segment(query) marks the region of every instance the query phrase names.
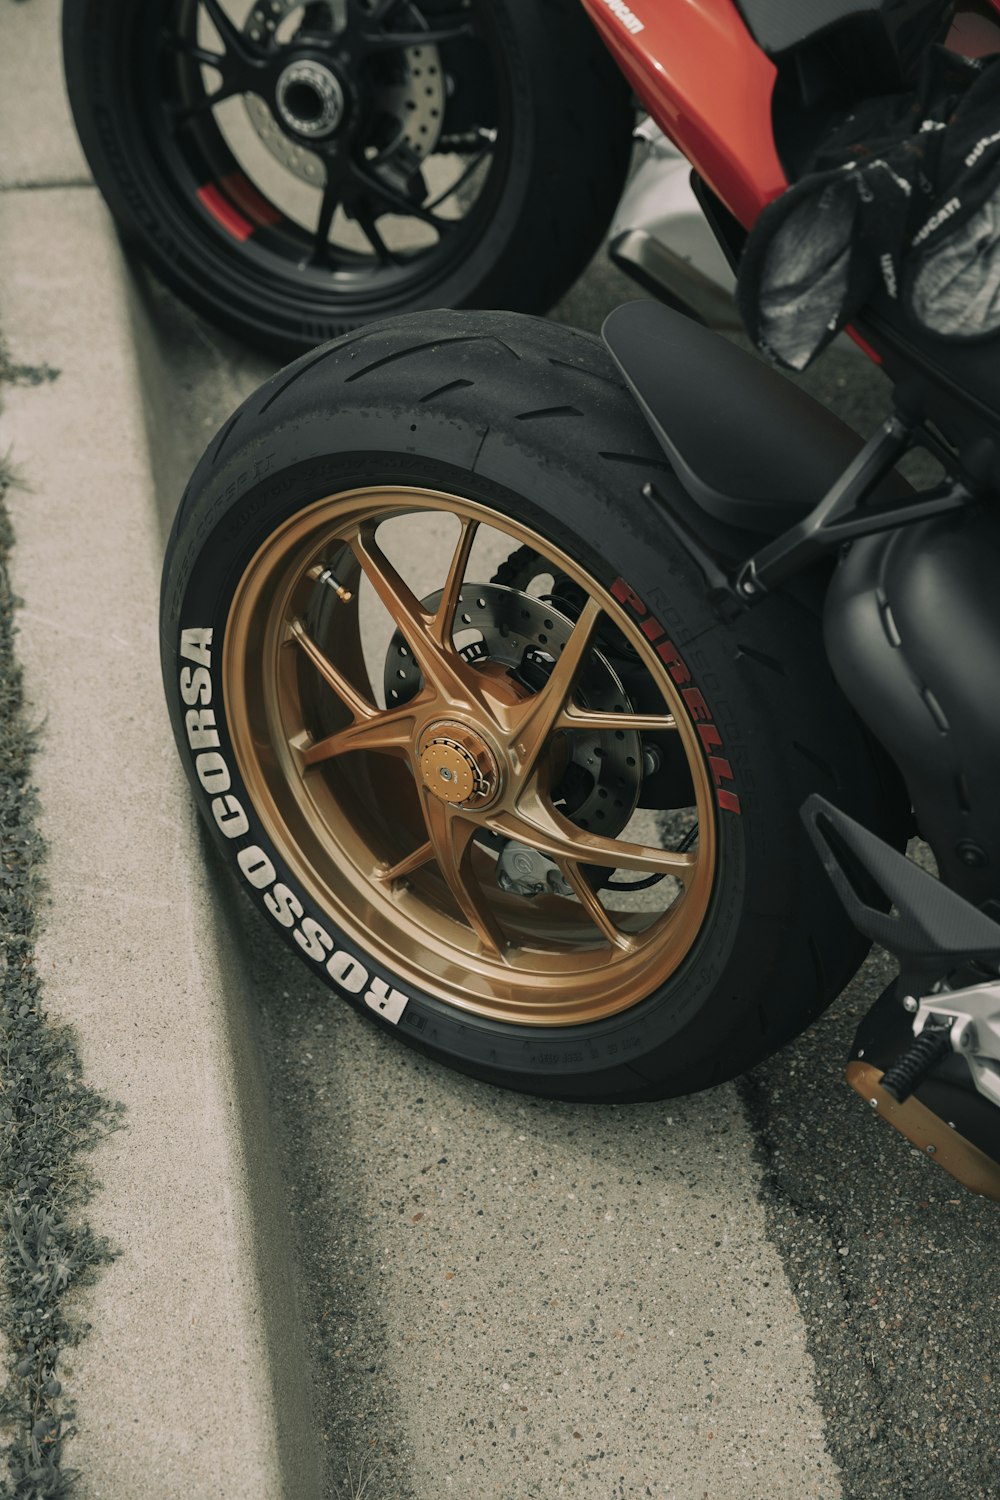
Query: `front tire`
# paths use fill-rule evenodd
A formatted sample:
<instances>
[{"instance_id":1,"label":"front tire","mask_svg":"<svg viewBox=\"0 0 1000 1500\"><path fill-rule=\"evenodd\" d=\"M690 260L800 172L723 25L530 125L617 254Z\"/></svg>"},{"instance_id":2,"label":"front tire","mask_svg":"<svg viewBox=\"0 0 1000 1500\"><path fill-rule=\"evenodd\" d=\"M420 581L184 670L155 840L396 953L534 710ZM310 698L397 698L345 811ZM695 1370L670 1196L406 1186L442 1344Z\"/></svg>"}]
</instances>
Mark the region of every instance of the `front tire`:
<instances>
[{"instance_id":1,"label":"front tire","mask_svg":"<svg viewBox=\"0 0 1000 1500\"><path fill-rule=\"evenodd\" d=\"M423 1049L474 1075L547 1096L625 1100L687 1092L738 1073L806 1026L846 983L867 949L832 896L797 814L810 790L824 790L865 824L888 835L868 744L825 665L816 600L774 596L732 626L713 615L696 572L660 522L658 493L675 483L602 345L582 334L526 318L432 313L377 326L298 361L256 392L210 445L183 500L166 557L162 613L163 668L172 721L201 811L244 888L331 987Z\"/></svg>"},{"instance_id":2,"label":"front tire","mask_svg":"<svg viewBox=\"0 0 1000 1500\"><path fill-rule=\"evenodd\" d=\"M285 359L374 318L430 307L497 306L543 312L571 285L596 250L620 196L629 164L633 111L629 91L576 0L402 0L387 7L357 0L64 0L64 57L70 103L85 154L124 239L177 294L217 324Z\"/></svg>"}]
</instances>

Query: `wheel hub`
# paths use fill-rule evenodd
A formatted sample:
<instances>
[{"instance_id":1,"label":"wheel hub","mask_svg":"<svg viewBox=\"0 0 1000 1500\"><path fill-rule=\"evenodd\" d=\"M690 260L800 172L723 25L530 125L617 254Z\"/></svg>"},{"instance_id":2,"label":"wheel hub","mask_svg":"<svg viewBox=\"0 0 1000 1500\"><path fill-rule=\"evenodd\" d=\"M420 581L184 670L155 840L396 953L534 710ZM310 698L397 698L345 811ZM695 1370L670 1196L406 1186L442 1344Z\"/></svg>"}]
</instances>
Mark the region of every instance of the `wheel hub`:
<instances>
[{"instance_id":1,"label":"wheel hub","mask_svg":"<svg viewBox=\"0 0 1000 1500\"><path fill-rule=\"evenodd\" d=\"M460 597L459 626L479 637L461 646L464 659L508 689L511 703L523 699L540 689L572 630L574 623L550 602L501 585L468 583ZM626 825L637 804L641 782L642 754L639 736L631 731L583 730L575 731L554 749L554 770L563 794L562 809L579 826L612 836ZM579 681L580 698L591 708L625 713L630 705L619 677L600 651L593 651ZM384 682L387 703L398 704L414 696L421 683L420 669L399 633L392 638L386 660ZM422 601L425 609L433 613L441 597L437 593ZM518 679L518 674L526 674L527 686Z\"/></svg>"},{"instance_id":2,"label":"wheel hub","mask_svg":"<svg viewBox=\"0 0 1000 1500\"><path fill-rule=\"evenodd\" d=\"M361 117L395 120L398 133L393 150L401 150L418 163L435 150L441 133L445 102L445 80L437 47L416 44L392 53L394 67L375 74L354 68L347 75L351 85L362 90L364 109L349 108L345 86L329 66L315 58L294 60L279 76L279 84L291 72L292 100L285 109L278 97L274 108L259 94L246 93L243 102L254 130L270 154L300 180L316 187L325 180L325 168L319 152L309 149L309 142L319 143L340 128L348 129ZM304 10L303 0L263 0L251 10L243 29L252 41L276 38L295 25L295 13ZM298 91L300 83L312 91L314 84L310 78L298 79L293 71L305 67L321 69L339 92L339 113L336 120L317 129L302 127L313 115L316 104ZM321 41L333 57L337 57L338 33L332 29ZM414 30L423 23L414 11ZM331 103L320 118L328 121ZM295 45L275 40L278 47ZM313 52L318 39L312 38Z\"/></svg>"},{"instance_id":3,"label":"wheel hub","mask_svg":"<svg viewBox=\"0 0 1000 1500\"><path fill-rule=\"evenodd\" d=\"M324 140L336 131L345 114L345 94L339 79L327 65L311 59L300 59L287 66L278 77L275 92L276 109L283 124L298 134L311 140Z\"/></svg>"},{"instance_id":4,"label":"wheel hub","mask_svg":"<svg viewBox=\"0 0 1000 1500\"><path fill-rule=\"evenodd\" d=\"M450 805L481 808L493 801L500 788L500 770L494 753L481 736L470 728L456 723L435 724L423 737L420 746L420 772L423 783L434 796Z\"/></svg>"}]
</instances>

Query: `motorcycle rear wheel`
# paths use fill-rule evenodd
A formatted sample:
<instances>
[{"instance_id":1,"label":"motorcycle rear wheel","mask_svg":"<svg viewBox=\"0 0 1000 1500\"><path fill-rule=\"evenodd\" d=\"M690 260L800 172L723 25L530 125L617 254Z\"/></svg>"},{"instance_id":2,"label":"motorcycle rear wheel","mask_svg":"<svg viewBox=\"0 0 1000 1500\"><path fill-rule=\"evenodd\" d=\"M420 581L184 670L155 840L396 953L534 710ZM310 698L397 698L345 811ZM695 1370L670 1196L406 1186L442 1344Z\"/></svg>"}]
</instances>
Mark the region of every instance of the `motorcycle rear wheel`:
<instances>
[{"instance_id":1,"label":"motorcycle rear wheel","mask_svg":"<svg viewBox=\"0 0 1000 1500\"><path fill-rule=\"evenodd\" d=\"M218 325L285 359L373 318L427 306L498 306L543 312L576 280L610 221L627 173L633 112L628 89L575 0L394 0L182 0L64 0L64 57L69 98L85 154L124 239L176 293Z\"/></svg>"},{"instance_id":2,"label":"motorcycle rear wheel","mask_svg":"<svg viewBox=\"0 0 1000 1500\"><path fill-rule=\"evenodd\" d=\"M483 1079L554 1097L629 1100L687 1092L737 1074L805 1027L849 980L867 949L834 898L797 815L804 797L819 788L884 836L894 837L868 743L824 663L817 597L774 596L732 625L713 614L696 571L661 524L657 492L675 482L602 345L575 331L511 315L430 313L379 325L303 358L255 392L213 442L191 480L167 550L162 606L163 673L175 734L202 813L244 889L331 988L425 1051Z\"/></svg>"}]
</instances>

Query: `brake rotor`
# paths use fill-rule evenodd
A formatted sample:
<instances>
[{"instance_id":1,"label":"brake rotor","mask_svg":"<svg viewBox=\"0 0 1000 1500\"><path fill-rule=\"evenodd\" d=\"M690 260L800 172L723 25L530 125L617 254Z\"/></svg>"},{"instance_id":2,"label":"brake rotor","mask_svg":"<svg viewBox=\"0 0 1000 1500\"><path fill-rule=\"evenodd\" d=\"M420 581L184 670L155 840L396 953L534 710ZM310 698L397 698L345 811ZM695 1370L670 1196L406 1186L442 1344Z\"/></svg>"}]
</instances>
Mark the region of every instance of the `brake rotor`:
<instances>
[{"instance_id":1,"label":"brake rotor","mask_svg":"<svg viewBox=\"0 0 1000 1500\"><path fill-rule=\"evenodd\" d=\"M497 584L466 584L461 592L455 624L455 637L471 636L460 648L463 658L483 671L510 673L526 698L542 687L576 623L547 602ZM553 794L554 803L578 826L610 837L616 836L631 818L639 797L642 774L642 750L639 735L633 731L581 730L564 733L565 756ZM620 680L607 659L595 649L582 668L575 693L582 707L603 712L630 712L631 705ZM390 642L383 673L387 706L406 703L421 687L421 673L402 635L397 631ZM423 610L434 612L441 597L438 591L422 601Z\"/></svg>"},{"instance_id":2,"label":"brake rotor","mask_svg":"<svg viewBox=\"0 0 1000 1500\"><path fill-rule=\"evenodd\" d=\"M409 165L415 166L434 150L441 133L446 89L437 46L418 45L400 49L393 57L397 65L392 77L374 83L369 98L375 115L390 116L399 123L400 133L388 153L403 152ZM257 94L244 95L244 104L253 129L270 154L293 175L312 186L321 186L325 180L325 168L321 157L283 131L268 104ZM257 0L242 29L254 42L275 36L290 15L307 7L303 0ZM416 30L424 23L418 12L410 9L410 24ZM326 0L332 17L334 9L333 0Z\"/></svg>"}]
</instances>

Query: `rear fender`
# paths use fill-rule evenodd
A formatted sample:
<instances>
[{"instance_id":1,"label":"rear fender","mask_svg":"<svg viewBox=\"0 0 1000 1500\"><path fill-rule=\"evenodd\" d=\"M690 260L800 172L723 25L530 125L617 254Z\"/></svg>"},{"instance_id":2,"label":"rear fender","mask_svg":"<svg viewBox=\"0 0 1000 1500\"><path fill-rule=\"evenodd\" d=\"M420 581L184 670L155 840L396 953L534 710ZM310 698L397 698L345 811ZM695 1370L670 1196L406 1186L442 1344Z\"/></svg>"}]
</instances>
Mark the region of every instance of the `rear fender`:
<instances>
[{"instance_id":1,"label":"rear fender","mask_svg":"<svg viewBox=\"0 0 1000 1500\"><path fill-rule=\"evenodd\" d=\"M677 311L655 303L633 301L610 313L601 334L678 478L697 508L718 522L757 535L776 536L797 523L810 512L861 450L863 440L818 402L771 367ZM894 477L885 482L895 489Z\"/></svg>"}]
</instances>

